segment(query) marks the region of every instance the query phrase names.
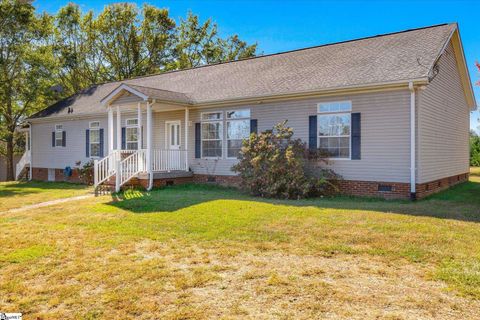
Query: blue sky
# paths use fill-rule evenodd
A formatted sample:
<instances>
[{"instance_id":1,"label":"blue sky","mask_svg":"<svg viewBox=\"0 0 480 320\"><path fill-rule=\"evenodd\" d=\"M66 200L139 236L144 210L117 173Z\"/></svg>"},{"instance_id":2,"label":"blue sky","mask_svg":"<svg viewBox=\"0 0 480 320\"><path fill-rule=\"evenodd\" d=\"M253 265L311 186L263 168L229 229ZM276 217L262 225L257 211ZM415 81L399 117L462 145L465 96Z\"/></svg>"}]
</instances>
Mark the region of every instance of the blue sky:
<instances>
[{"instance_id":1,"label":"blue sky","mask_svg":"<svg viewBox=\"0 0 480 320\"><path fill-rule=\"evenodd\" d=\"M203 19L212 18L219 26L219 30L222 35L238 34L241 38L250 42L258 42L259 50L265 54L272 53L345 40L448 22L458 22L472 82L479 81L480 75L475 66L475 61L480 61L480 18L478 2L472 1L444 1L440 0L430 1L272 1L199 0L195 1L177 0L169 1L146 1L156 6L169 8L172 17L178 19L185 16L189 10L199 15ZM55 12L69 1L49 0L37 0L33 3L40 11ZM92 9L96 12L101 11L104 5L117 1L87 0L76 0L84 10ZM480 115L478 111L471 116L471 128L479 127L478 119ZM480 87L474 86L477 102L480 103ZM142 5L145 1L130 1Z\"/></svg>"}]
</instances>

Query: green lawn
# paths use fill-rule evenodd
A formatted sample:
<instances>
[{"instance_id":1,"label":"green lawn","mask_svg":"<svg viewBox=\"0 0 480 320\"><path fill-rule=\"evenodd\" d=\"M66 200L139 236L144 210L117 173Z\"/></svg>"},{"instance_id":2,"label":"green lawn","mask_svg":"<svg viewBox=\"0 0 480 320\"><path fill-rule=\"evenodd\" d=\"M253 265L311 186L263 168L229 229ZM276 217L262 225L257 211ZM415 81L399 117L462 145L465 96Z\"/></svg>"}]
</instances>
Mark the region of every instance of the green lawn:
<instances>
[{"instance_id":1,"label":"green lawn","mask_svg":"<svg viewBox=\"0 0 480 320\"><path fill-rule=\"evenodd\" d=\"M118 196L106 196L23 212L3 214L0 218L0 302L1 310L23 312L25 319L108 319L120 318L161 319L261 318L286 319L330 318L335 319L477 319L480 303L480 169L472 170L471 181L425 200L414 202L351 198L318 199L299 201L279 201L254 198L232 189L194 185L176 186L150 192L130 191Z\"/></svg>"},{"instance_id":2,"label":"green lawn","mask_svg":"<svg viewBox=\"0 0 480 320\"><path fill-rule=\"evenodd\" d=\"M92 192L92 188L79 184L55 182L0 182L0 212L11 209L42 202L75 196Z\"/></svg>"}]
</instances>

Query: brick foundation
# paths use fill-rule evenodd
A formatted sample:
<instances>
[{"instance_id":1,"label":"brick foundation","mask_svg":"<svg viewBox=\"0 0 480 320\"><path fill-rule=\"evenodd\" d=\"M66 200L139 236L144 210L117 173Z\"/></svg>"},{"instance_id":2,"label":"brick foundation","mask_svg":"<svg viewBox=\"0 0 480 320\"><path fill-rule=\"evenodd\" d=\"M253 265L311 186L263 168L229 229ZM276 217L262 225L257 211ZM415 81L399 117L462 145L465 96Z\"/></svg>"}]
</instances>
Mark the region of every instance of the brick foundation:
<instances>
[{"instance_id":1,"label":"brick foundation","mask_svg":"<svg viewBox=\"0 0 480 320\"><path fill-rule=\"evenodd\" d=\"M372 181L363 181L341 180L339 184L340 191L342 194L358 196L379 197L387 199L410 199L410 183L396 183ZM468 181L469 173L462 174L440 179L426 183L418 184L416 186L416 198L421 199L433 194L444 190L450 187L463 182ZM381 188L390 189L389 191L379 191Z\"/></svg>"},{"instance_id":2,"label":"brick foundation","mask_svg":"<svg viewBox=\"0 0 480 320\"><path fill-rule=\"evenodd\" d=\"M74 169L72 169L72 175L69 177L65 177L64 174L64 170L62 169L54 169L55 171L55 181L58 182L63 182L82 183L81 179L79 177L78 170ZM32 170L32 179L35 180L44 181L48 181L48 168L39 168L33 167Z\"/></svg>"},{"instance_id":3,"label":"brick foundation","mask_svg":"<svg viewBox=\"0 0 480 320\"><path fill-rule=\"evenodd\" d=\"M388 199L410 199L410 183L405 183L370 181L339 180L338 184L341 194L357 196L378 197ZM239 187L241 179L237 176L215 175L216 176L195 174L192 176L182 177L154 178L154 187L160 187L194 182L197 183L213 183L225 186ZM416 189L416 195L417 199L421 199L435 193L439 192L457 184L468 181L469 173L462 174L440 179L426 183L417 184ZM71 177L65 177L63 173L63 169L55 169L55 181L64 181L77 183L81 182L78 175L78 171L74 169ZM48 168L32 168L32 178L35 180L48 181ZM148 179L143 179L133 178L127 183L126 187L148 187ZM114 184L114 180L110 182Z\"/></svg>"},{"instance_id":4,"label":"brick foundation","mask_svg":"<svg viewBox=\"0 0 480 320\"><path fill-rule=\"evenodd\" d=\"M338 185L341 194L348 195L356 196L373 197L379 197L387 199L408 199L410 196L410 183L392 183L386 182L368 181L338 180ZM379 186L386 186L391 187L391 191L379 191Z\"/></svg>"},{"instance_id":5,"label":"brick foundation","mask_svg":"<svg viewBox=\"0 0 480 320\"><path fill-rule=\"evenodd\" d=\"M463 182L468 181L469 177L469 173L465 173L463 174L457 175L440 179L426 183L421 184L417 184L416 189L417 199L420 199L430 195L436 193Z\"/></svg>"},{"instance_id":6,"label":"brick foundation","mask_svg":"<svg viewBox=\"0 0 480 320\"><path fill-rule=\"evenodd\" d=\"M194 174L193 179L194 183L213 183L218 184L223 186L227 186L238 187L240 184L240 177L238 176L215 175L206 175Z\"/></svg>"}]
</instances>

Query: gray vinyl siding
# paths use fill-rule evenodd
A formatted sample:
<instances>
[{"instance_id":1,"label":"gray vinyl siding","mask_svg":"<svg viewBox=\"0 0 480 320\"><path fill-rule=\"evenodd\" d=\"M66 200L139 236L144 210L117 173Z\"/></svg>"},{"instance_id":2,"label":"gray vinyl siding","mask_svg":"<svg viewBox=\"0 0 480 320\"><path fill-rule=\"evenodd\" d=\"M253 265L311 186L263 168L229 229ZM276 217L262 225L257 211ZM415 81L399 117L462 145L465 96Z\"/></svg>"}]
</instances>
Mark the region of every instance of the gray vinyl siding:
<instances>
[{"instance_id":1,"label":"gray vinyl siding","mask_svg":"<svg viewBox=\"0 0 480 320\"><path fill-rule=\"evenodd\" d=\"M259 131L270 129L276 124L287 119L289 124L294 130L294 136L308 142L308 116L317 114L317 103L321 102L351 100L352 104L352 112L360 112L362 117L361 132L361 160L337 160L331 161L331 167L345 179L352 180L399 182L409 182L409 164L410 150L409 135L410 131L409 120L409 102L410 94L408 90L393 91L330 97L315 99L217 108L194 110L190 112L191 123L200 122L200 114L204 111L223 111L242 108L251 108L251 119L257 119ZM237 161L233 159L226 159L226 141L223 142L223 158L218 160L194 158L194 125L190 129L189 150L190 166L195 173L225 175L233 175L231 168Z\"/></svg>"},{"instance_id":2,"label":"gray vinyl siding","mask_svg":"<svg viewBox=\"0 0 480 320\"><path fill-rule=\"evenodd\" d=\"M89 122L94 121L100 121L100 128L104 128L104 155L108 154L108 142L107 133L108 131L107 116L106 112L104 117L94 117L89 119L73 120L57 120L53 122L43 123L36 123L32 125L32 163L33 167L44 168L65 168L66 166L75 167L77 161L81 161L82 165L89 161L89 158L86 158L86 131L89 127ZM55 129L55 124L62 124L64 132L66 130L66 147L52 147L52 133Z\"/></svg>"},{"instance_id":3,"label":"gray vinyl siding","mask_svg":"<svg viewBox=\"0 0 480 320\"><path fill-rule=\"evenodd\" d=\"M469 111L460 79L452 46L449 45L439 61L439 73L425 89L419 91L418 108L417 112L418 116L418 183L422 183L469 172L469 145L468 141L469 127Z\"/></svg>"},{"instance_id":4,"label":"gray vinyl siding","mask_svg":"<svg viewBox=\"0 0 480 320\"><path fill-rule=\"evenodd\" d=\"M317 114L317 103L321 102L350 100L352 104L352 112L360 112L362 117L361 132L361 160L337 160L331 161L332 168L345 179L355 180L395 182L409 182L409 90L391 91L347 95L314 99L213 108L194 109L190 110L188 147L190 168L197 174L234 175L231 168L238 160L226 158L226 139L223 140L223 157L217 160L209 159L195 159L195 123L200 121L201 112L219 110L223 111L247 108L251 109L251 119L257 119L259 132L269 129L281 121L288 120L288 125L294 129L294 136L308 142L308 116ZM105 156L108 152L108 139L107 112L104 117L81 120L58 121L47 123L37 123L32 126L33 136L33 167L54 168L63 168L67 166L74 166L76 161L84 163L89 160L85 156L85 131L88 127L89 121L99 120L105 132ZM185 110L153 112L153 149L166 149L165 136L165 121L181 120L181 149L185 150ZM56 123L63 124L67 134L67 144L65 148L51 146L51 135ZM145 110L142 115L143 135L143 145L146 146L146 115ZM127 118L136 118L136 112L122 113L122 127ZM114 137L116 137L116 113L114 119ZM116 147L116 139L114 138L114 149Z\"/></svg>"}]
</instances>

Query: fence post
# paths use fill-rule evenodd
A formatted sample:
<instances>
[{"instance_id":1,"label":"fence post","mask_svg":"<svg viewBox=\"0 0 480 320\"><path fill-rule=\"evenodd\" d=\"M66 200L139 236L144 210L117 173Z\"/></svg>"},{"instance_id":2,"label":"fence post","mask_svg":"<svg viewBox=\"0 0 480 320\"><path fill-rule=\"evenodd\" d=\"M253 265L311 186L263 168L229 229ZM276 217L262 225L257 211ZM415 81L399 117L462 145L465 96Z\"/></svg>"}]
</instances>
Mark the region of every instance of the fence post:
<instances>
[{"instance_id":1,"label":"fence post","mask_svg":"<svg viewBox=\"0 0 480 320\"><path fill-rule=\"evenodd\" d=\"M99 182L98 175L99 175L98 168L98 160L94 160L94 187L96 188L98 185L98 180Z\"/></svg>"},{"instance_id":2,"label":"fence post","mask_svg":"<svg viewBox=\"0 0 480 320\"><path fill-rule=\"evenodd\" d=\"M116 175L115 192L119 192L120 191L121 177L122 172L121 171L121 161L120 159L116 159L115 166Z\"/></svg>"}]
</instances>

